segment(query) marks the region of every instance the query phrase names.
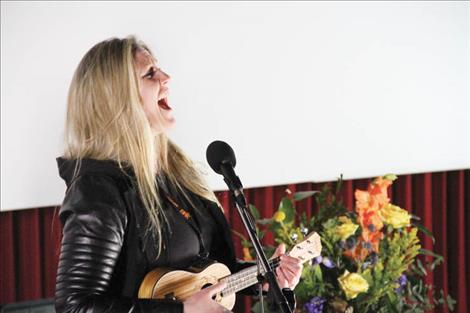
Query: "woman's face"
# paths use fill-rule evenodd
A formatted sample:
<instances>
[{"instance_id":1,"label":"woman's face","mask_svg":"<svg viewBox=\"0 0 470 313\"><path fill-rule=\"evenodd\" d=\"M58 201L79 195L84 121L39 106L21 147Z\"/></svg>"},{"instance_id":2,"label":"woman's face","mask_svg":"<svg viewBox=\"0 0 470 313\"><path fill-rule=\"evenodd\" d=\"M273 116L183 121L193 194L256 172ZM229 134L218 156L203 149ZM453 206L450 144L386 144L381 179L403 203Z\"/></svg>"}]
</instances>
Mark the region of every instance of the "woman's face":
<instances>
[{"instance_id":1,"label":"woman's face","mask_svg":"<svg viewBox=\"0 0 470 313\"><path fill-rule=\"evenodd\" d=\"M145 50L140 49L136 52L135 59L136 69L140 82L140 93L146 115L154 134L158 134L165 132L173 126L175 122L168 100L169 90L167 84L170 80L170 76L164 72L158 67L155 59Z\"/></svg>"}]
</instances>

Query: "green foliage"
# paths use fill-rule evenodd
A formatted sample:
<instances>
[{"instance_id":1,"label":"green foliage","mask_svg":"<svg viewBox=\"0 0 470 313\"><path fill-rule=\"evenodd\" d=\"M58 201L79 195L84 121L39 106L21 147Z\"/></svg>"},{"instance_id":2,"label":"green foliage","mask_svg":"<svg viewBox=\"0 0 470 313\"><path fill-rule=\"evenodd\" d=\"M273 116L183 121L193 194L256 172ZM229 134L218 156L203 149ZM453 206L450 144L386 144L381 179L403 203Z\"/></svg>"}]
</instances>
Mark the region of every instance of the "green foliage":
<instances>
[{"instance_id":1,"label":"green foliage","mask_svg":"<svg viewBox=\"0 0 470 313\"><path fill-rule=\"evenodd\" d=\"M293 196L293 200L296 201L300 201L304 199L309 198L319 192L317 191L303 191L299 192L296 192Z\"/></svg>"},{"instance_id":2,"label":"green foliage","mask_svg":"<svg viewBox=\"0 0 470 313\"><path fill-rule=\"evenodd\" d=\"M322 223L332 218L345 214L348 210L346 208L339 199L339 193L341 189L342 183L342 175L341 177L336 185L335 191L333 194L331 184L325 184L321 192L317 193L315 199L318 204L319 211L315 220L310 226L314 229L318 229L321 224Z\"/></svg>"},{"instance_id":3,"label":"green foliage","mask_svg":"<svg viewBox=\"0 0 470 313\"><path fill-rule=\"evenodd\" d=\"M287 197L282 198L282 199L278 209L279 212L283 212L285 214L285 218L283 222L286 226L292 226L294 222L295 215L295 211L293 202Z\"/></svg>"},{"instance_id":4,"label":"green foliage","mask_svg":"<svg viewBox=\"0 0 470 313\"><path fill-rule=\"evenodd\" d=\"M413 262L419 253L420 249L419 241L416 228L412 228L408 231L397 231L382 240L379 252L379 260L374 266L370 266L363 274L370 285L365 301L356 305L360 311L368 312L371 308L376 306L382 300L387 298L386 305L395 306L398 301L398 297L395 291L399 286L398 281L400 277L409 267ZM384 271L384 265L386 265L386 271Z\"/></svg>"}]
</instances>

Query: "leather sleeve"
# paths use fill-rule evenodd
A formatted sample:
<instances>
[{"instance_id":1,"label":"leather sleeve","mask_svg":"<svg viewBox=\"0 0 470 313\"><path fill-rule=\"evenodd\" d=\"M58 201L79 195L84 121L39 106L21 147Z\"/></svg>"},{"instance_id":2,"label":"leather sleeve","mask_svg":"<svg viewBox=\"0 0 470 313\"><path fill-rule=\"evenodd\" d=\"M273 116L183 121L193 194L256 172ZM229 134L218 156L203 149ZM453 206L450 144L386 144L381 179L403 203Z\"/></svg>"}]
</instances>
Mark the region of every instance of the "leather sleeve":
<instances>
[{"instance_id":1,"label":"leather sleeve","mask_svg":"<svg viewBox=\"0 0 470 313\"><path fill-rule=\"evenodd\" d=\"M123 246L124 239L128 218L124 202L121 197L119 190L111 177L96 175L87 175L78 177L69 187L60 212L60 218L63 225L63 235L56 282L55 304L57 312L91 313L100 312L113 312L117 313L126 312L156 312L169 313L183 312L183 303L174 301L146 300L120 297L118 291L112 289L111 284L115 267Z\"/></svg>"}]
</instances>

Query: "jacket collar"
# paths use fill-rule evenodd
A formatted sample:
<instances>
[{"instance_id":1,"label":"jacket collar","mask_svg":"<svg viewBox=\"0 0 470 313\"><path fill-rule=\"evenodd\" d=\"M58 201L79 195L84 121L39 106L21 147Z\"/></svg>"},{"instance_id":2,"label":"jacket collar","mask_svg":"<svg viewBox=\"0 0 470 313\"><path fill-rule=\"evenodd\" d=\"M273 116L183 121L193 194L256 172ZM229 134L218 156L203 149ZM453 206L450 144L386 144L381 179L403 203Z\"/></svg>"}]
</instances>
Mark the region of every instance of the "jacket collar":
<instances>
[{"instance_id":1,"label":"jacket collar","mask_svg":"<svg viewBox=\"0 0 470 313\"><path fill-rule=\"evenodd\" d=\"M79 163L77 159L67 159L63 157L56 157L60 177L66 182L67 186L69 186L74 178L75 171L77 171L76 177L80 176L84 174L102 174L114 177L115 178L124 178L128 177L130 178L134 177L134 171L129 167L125 167L121 169L116 161L112 160L102 160L86 158L82 159Z\"/></svg>"}]
</instances>

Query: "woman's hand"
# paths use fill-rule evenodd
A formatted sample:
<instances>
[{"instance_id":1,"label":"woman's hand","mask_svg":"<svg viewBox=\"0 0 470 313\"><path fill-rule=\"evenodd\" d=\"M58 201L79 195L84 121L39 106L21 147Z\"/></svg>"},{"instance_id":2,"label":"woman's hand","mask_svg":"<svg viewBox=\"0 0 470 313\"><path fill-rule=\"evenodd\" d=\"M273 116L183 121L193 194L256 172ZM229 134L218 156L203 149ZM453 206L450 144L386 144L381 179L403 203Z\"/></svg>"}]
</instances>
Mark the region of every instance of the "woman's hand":
<instances>
[{"instance_id":1,"label":"woman's hand","mask_svg":"<svg viewBox=\"0 0 470 313\"><path fill-rule=\"evenodd\" d=\"M280 263L276 270L278 284L281 289L285 288L289 288L293 290L299 282L303 267L301 260L285 255L285 244L280 244L276 249L274 253L272 258L280 257Z\"/></svg>"},{"instance_id":2,"label":"woman's hand","mask_svg":"<svg viewBox=\"0 0 470 313\"><path fill-rule=\"evenodd\" d=\"M201 290L193 295L185 301L183 302L184 308L184 313L216 313L231 312L213 300L212 297L222 290L226 287L226 282L222 282Z\"/></svg>"}]
</instances>

